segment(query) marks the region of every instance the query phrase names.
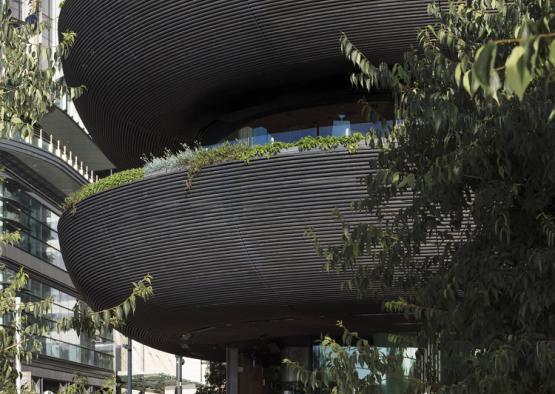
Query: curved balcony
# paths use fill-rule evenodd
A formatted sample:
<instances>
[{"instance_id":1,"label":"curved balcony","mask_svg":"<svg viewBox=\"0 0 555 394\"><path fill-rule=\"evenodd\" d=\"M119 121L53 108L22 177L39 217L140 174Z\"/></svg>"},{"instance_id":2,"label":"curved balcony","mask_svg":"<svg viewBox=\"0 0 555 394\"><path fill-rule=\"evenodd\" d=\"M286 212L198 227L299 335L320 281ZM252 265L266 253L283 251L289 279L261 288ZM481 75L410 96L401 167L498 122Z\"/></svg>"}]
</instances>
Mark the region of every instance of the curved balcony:
<instances>
[{"instance_id":1,"label":"curved balcony","mask_svg":"<svg viewBox=\"0 0 555 394\"><path fill-rule=\"evenodd\" d=\"M52 136L41 129L37 129L32 134L24 136L17 132L11 132L6 137L0 140L0 152L3 152L3 156L0 160L3 164L9 167L14 163L18 163L31 170L47 182L49 192L54 196L56 201L61 202L65 196L79 188L83 185L98 180L98 176L68 148Z\"/></svg>"},{"instance_id":2,"label":"curved balcony","mask_svg":"<svg viewBox=\"0 0 555 394\"><path fill-rule=\"evenodd\" d=\"M322 332L335 333L338 318L355 327L366 327L368 332L399 331L413 328L399 316L381 314L381 297L371 302L359 302L354 294L340 291L340 274L322 272L322 260L315 254L312 243L304 234L305 227L313 227L325 243L338 242L342 229L331 212L337 207L350 220L374 222L376 218L349 210L349 203L364 196L366 188L357 180L370 172L369 161L377 152L365 148L354 154L341 150L332 151L284 152L270 159L255 160L248 164L234 162L205 168L195 176L191 190L186 188L186 172L159 173L142 180L92 196L78 204L75 213L65 212L58 226L64 260L74 283L88 304L98 309L112 306L124 299L131 283L149 273L153 275L154 297L141 306L122 331L143 343L169 352L204 358L223 358L225 344L252 343L263 339L280 338L319 337ZM395 210L407 203L400 198L390 208Z\"/></svg>"},{"instance_id":3,"label":"curved balcony","mask_svg":"<svg viewBox=\"0 0 555 394\"><path fill-rule=\"evenodd\" d=\"M58 140L54 139L53 135L45 132L42 129L34 130L34 133L23 136L20 132L8 134L5 138L9 141L13 141L17 143L22 143L39 149L56 157L75 171L75 173L82 177L83 183L91 183L98 180L98 176L85 164L68 148Z\"/></svg>"}]
</instances>

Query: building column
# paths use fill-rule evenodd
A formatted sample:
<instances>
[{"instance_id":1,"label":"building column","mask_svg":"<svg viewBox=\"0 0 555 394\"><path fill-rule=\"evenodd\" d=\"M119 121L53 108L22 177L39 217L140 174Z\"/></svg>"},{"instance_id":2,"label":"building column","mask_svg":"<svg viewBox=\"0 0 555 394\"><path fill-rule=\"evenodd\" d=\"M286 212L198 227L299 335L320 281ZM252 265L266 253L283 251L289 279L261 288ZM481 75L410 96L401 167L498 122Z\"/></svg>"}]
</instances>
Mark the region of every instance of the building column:
<instances>
[{"instance_id":1,"label":"building column","mask_svg":"<svg viewBox=\"0 0 555 394\"><path fill-rule=\"evenodd\" d=\"M238 348L230 347L226 347L226 394L239 394L239 384L238 379L239 365L239 355Z\"/></svg>"},{"instance_id":2,"label":"building column","mask_svg":"<svg viewBox=\"0 0 555 394\"><path fill-rule=\"evenodd\" d=\"M22 369L20 356L21 350L21 313L20 309L21 303L21 297L15 297L15 316L14 320L15 326L15 333L14 337L16 353L15 358L15 370L17 374L15 385L16 391L17 394L21 394L22 382Z\"/></svg>"},{"instance_id":3,"label":"building column","mask_svg":"<svg viewBox=\"0 0 555 394\"><path fill-rule=\"evenodd\" d=\"M176 355L176 391L175 389L176 394L182 394L182 368L183 360L182 356Z\"/></svg>"},{"instance_id":4,"label":"building column","mask_svg":"<svg viewBox=\"0 0 555 394\"><path fill-rule=\"evenodd\" d=\"M132 392L132 340L129 336L128 338L127 349L127 394L131 394Z\"/></svg>"}]
</instances>

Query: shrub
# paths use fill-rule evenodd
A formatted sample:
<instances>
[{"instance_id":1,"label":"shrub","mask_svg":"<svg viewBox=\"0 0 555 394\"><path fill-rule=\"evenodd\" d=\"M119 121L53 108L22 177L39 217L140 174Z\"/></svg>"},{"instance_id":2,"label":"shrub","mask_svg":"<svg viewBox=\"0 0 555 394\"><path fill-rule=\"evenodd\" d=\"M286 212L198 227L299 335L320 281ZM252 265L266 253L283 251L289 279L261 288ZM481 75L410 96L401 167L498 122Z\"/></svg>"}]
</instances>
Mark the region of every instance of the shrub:
<instances>
[{"instance_id":1,"label":"shrub","mask_svg":"<svg viewBox=\"0 0 555 394\"><path fill-rule=\"evenodd\" d=\"M182 169L187 171L187 185L190 189L194 177L202 168L234 161L242 161L247 164L253 159L264 158L269 158L276 155L286 149L296 148L300 151L315 149L324 150L333 150L343 146L350 153L355 153L358 149L360 143L364 141L368 144L373 145L372 141L380 135L374 130L364 136L360 132L349 136L306 137L294 143L275 142L264 145L253 146L243 143L233 143L227 142L215 147L190 147L184 144L181 151L174 153L168 150L160 157L151 156L146 158L144 167L120 172L91 184L86 185L66 198L64 208L74 212L78 202L94 194L120 186L143 178L147 175L162 171L168 172Z\"/></svg>"},{"instance_id":2,"label":"shrub","mask_svg":"<svg viewBox=\"0 0 555 394\"><path fill-rule=\"evenodd\" d=\"M71 194L66 198L63 206L65 210L70 210L71 212L75 212L77 203L95 194L108 190L142 179L144 176L144 172L143 168L136 168L119 172L105 178L103 178L96 182L83 186L82 188Z\"/></svg>"},{"instance_id":3,"label":"shrub","mask_svg":"<svg viewBox=\"0 0 555 394\"><path fill-rule=\"evenodd\" d=\"M145 176L162 171L167 172L174 171L182 166L179 164L181 156L192 154L192 150L185 144L183 144L183 150L175 153L167 149L164 154L159 157L154 156L142 157L145 164L143 167L145 174Z\"/></svg>"},{"instance_id":4,"label":"shrub","mask_svg":"<svg viewBox=\"0 0 555 394\"><path fill-rule=\"evenodd\" d=\"M306 137L293 143L275 142L269 144L253 146L243 143L234 143L226 142L216 147L207 148L203 147L193 148L183 145L184 149L174 154L168 151L161 157L150 157L145 165L145 175L162 170L169 171L181 168L188 168L188 173L187 185L191 187L193 178L202 168L234 161L242 161L248 164L251 160L261 158L269 158L276 155L285 149L296 148L300 151L304 151L313 149L328 150L344 147L351 153L357 152L360 142L376 137L376 133L369 133L366 137L358 132L350 136Z\"/></svg>"}]
</instances>

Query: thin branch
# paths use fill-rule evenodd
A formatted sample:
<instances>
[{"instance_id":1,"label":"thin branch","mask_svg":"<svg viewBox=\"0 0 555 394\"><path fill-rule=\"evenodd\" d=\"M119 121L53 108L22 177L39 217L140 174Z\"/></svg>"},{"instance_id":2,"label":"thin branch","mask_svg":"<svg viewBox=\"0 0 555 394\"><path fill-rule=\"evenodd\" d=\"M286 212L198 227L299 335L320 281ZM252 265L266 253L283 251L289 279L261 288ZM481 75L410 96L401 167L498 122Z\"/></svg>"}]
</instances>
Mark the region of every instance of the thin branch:
<instances>
[{"instance_id":1,"label":"thin branch","mask_svg":"<svg viewBox=\"0 0 555 394\"><path fill-rule=\"evenodd\" d=\"M492 42L499 45L514 44L521 44L527 41L529 39L502 39L498 40L493 40ZM541 38L548 38L555 37L555 32L551 32L553 33L546 33L540 34L534 37Z\"/></svg>"}]
</instances>

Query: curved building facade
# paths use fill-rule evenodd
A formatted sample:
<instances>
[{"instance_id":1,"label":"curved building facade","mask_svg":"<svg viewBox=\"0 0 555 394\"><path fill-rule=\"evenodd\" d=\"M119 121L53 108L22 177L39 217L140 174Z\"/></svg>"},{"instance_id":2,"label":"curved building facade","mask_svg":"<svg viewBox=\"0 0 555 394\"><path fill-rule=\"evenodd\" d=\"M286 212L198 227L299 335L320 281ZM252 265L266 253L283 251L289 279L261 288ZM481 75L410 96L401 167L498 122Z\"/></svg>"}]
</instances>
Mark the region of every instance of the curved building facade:
<instances>
[{"instance_id":1,"label":"curved building facade","mask_svg":"<svg viewBox=\"0 0 555 394\"><path fill-rule=\"evenodd\" d=\"M63 250L73 279L89 303L99 309L114 305L125 296L126 285L147 273L154 277L155 295L136 314L124 329L141 342L173 353L208 359L224 359L226 345L252 343L265 339L279 338L286 343L299 337L316 338L323 332L337 332L336 321L341 320L358 327L366 327L368 334L391 328L402 331L408 327L400 316L371 315L380 309L379 299L375 305L358 301L356 295L339 291L339 281L346 278L322 271L322 260L316 256L312 242L304 233L307 228L314 228L324 243L336 241L341 228L331 211L338 208L347 218L375 222L375 218L349 212L349 203L364 196L364 188L356 179L368 173L368 162L375 152L363 148L359 153L350 154L345 151L283 153L271 159L260 159L247 164L236 162L203 169L195 178L191 190L186 187L187 174L181 171L151 176L144 180L96 195L78 204L75 213L66 213L59 223ZM406 202L399 198L397 209Z\"/></svg>"},{"instance_id":2,"label":"curved building facade","mask_svg":"<svg viewBox=\"0 0 555 394\"><path fill-rule=\"evenodd\" d=\"M341 320L370 336L381 332L414 330L401 316L383 315L380 303L387 296L376 282L377 298L360 303L355 294L340 291L340 275L322 272L322 263L304 230L312 227L327 244L341 238L341 227L332 212L337 208L349 219L372 223L378 219L351 210L349 205L367 192L360 179L371 172L369 163L377 153L361 145L359 151L285 151L269 159L221 164L202 169L188 189L186 170L150 174L145 179L94 195L79 203L75 213L65 212L59 224L64 260L80 293L93 307L104 308L121 302L129 283L149 273L154 276L154 297L140 306L123 331L145 344L177 354L222 361L237 367L239 358L275 365L290 347L307 348L322 332L337 333L336 320ZM118 170L140 165L145 158L176 150L183 144L215 145L227 140L257 145L279 141L292 142L306 136L346 136L390 125L395 121L392 99L387 91L366 96L352 88L349 81L349 63L340 52L339 33L344 31L374 62L394 63L416 42L416 29L431 21L426 11L429 0L294 0L104 1L66 0L59 19L59 31L76 31L78 39L63 67L68 83L88 88L74 104L94 141ZM391 205L391 214L407 203L401 198ZM228 394L236 393L232 375ZM432 245L422 254L434 254Z\"/></svg>"},{"instance_id":3,"label":"curved building facade","mask_svg":"<svg viewBox=\"0 0 555 394\"><path fill-rule=\"evenodd\" d=\"M340 52L338 37L341 31L346 32L373 61L394 62L416 42L416 29L430 21L426 11L429 0L300 0L205 0L107 1L67 0L60 14L59 31L74 30L79 38L65 63L64 72L70 84L87 86L87 92L75 102L80 115L98 145L119 168L139 165L142 154L159 154L166 148L174 148L183 142L199 141L205 144L211 144L256 118L298 109L341 103L357 102L361 94L353 90L349 81L349 65Z\"/></svg>"}]
</instances>

